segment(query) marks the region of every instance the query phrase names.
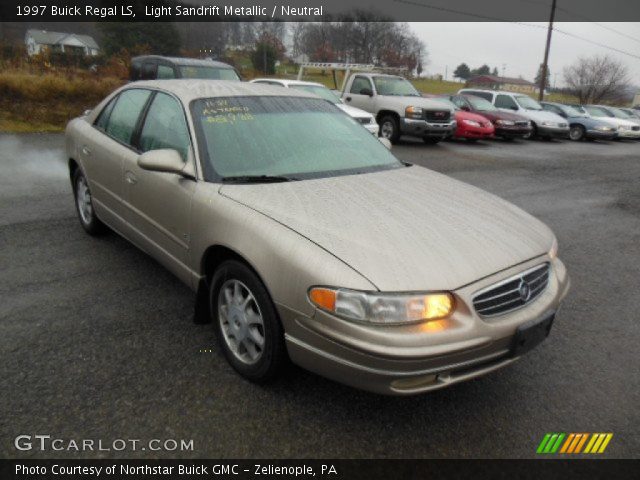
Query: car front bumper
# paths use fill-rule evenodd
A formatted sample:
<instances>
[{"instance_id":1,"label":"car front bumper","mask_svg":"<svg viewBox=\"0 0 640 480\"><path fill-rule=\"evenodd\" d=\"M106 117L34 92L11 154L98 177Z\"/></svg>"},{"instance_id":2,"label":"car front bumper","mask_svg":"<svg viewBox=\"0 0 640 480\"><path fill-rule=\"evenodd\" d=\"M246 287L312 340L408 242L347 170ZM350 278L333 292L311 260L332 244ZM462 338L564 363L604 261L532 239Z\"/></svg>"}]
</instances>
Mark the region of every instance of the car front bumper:
<instances>
[{"instance_id":1,"label":"car front bumper","mask_svg":"<svg viewBox=\"0 0 640 480\"><path fill-rule=\"evenodd\" d=\"M590 129L585 132L586 138L592 139L611 140L617 137L618 135L617 131L605 131L594 129Z\"/></svg>"},{"instance_id":2,"label":"car front bumper","mask_svg":"<svg viewBox=\"0 0 640 480\"><path fill-rule=\"evenodd\" d=\"M425 120L416 119L400 118L400 130L403 135L407 135L423 137L445 137L451 135L455 130L457 126L456 121L453 121L445 123L432 123Z\"/></svg>"},{"instance_id":3,"label":"car front bumper","mask_svg":"<svg viewBox=\"0 0 640 480\"><path fill-rule=\"evenodd\" d=\"M458 122L458 126L455 131L453 135L456 138L486 139L494 137L494 128L483 127L463 126Z\"/></svg>"},{"instance_id":4,"label":"car front bumper","mask_svg":"<svg viewBox=\"0 0 640 480\"><path fill-rule=\"evenodd\" d=\"M558 127L543 126L539 125L537 128L537 135L542 137L561 138L569 138L569 131L570 131L569 127L562 128Z\"/></svg>"},{"instance_id":5,"label":"car front bumper","mask_svg":"<svg viewBox=\"0 0 640 480\"><path fill-rule=\"evenodd\" d=\"M618 135L618 139L619 138L640 139L640 131L628 130L617 130Z\"/></svg>"},{"instance_id":6,"label":"car front bumper","mask_svg":"<svg viewBox=\"0 0 640 480\"><path fill-rule=\"evenodd\" d=\"M519 326L555 313L568 290L570 282L565 267L559 259L552 260L548 286L541 295L525 307L497 317L481 318L475 312L470 301L477 291L550 259L543 256L454 291L457 302L456 312L449 319L404 326L370 326L345 321L318 310L312 318L278 305L285 330L285 337L289 356L293 362L306 369L350 386L382 394L395 395L411 395L438 389L480 376L510 364L519 358L513 349L514 337Z\"/></svg>"},{"instance_id":7,"label":"car front bumper","mask_svg":"<svg viewBox=\"0 0 640 480\"><path fill-rule=\"evenodd\" d=\"M526 136L531 133L532 129L531 127L511 126L495 126L495 136L506 138L522 138Z\"/></svg>"}]
</instances>

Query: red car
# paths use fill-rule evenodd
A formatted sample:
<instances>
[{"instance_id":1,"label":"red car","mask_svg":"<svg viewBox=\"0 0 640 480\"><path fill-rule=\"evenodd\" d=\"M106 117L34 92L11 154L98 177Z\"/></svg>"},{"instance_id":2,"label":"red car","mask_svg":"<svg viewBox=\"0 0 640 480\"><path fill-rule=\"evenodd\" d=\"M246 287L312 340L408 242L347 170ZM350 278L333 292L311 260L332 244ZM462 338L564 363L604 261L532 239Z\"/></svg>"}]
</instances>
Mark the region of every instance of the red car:
<instances>
[{"instance_id":1,"label":"red car","mask_svg":"<svg viewBox=\"0 0 640 480\"><path fill-rule=\"evenodd\" d=\"M431 95L425 95L445 104L455 111L455 119L457 123L456 129L451 136L454 138L463 138L469 141L474 142L480 139L484 139L493 138L495 132L495 128L490 120L481 115L462 110L452 102L447 97Z\"/></svg>"}]
</instances>

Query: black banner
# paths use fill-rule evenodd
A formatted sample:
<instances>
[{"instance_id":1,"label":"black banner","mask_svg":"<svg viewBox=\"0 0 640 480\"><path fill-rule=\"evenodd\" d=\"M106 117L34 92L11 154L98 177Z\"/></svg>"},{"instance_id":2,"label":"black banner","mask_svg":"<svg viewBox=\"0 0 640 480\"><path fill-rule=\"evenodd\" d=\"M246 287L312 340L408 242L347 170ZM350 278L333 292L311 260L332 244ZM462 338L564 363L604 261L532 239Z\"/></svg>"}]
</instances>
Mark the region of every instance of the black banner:
<instances>
[{"instance_id":1,"label":"black banner","mask_svg":"<svg viewBox=\"0 0 640 480\"><path fill-rule=\"evenodd\" d=\"M365 15L369 21L417 21L428 22L537 21L543 22L549 19L551 0L484 0L480 2L473 0L230 0L35 0L1 0L0 5L0 21L5 22L138 22L165 21L183 22L248 21L325 21L352 18ZM557 4L556 21L561 22L573 21L586 22L617 21L632 22L640 20L640 9L636 1L622 0L563 0Z\"/></svg>"},{"instance_id":2,"label":"black banner","mask_svg":"<svg viewBox=\"0 0 640 480\"><path fill-rule=\"evenodd\" d=\"M383 480L396 479L408 480L419 479L500 479L537 480L546 478L579 479L603 479L612 480L633 478L640 470L640 460L561 459L519 460L309 460L281 460L265 459L243 460L75 460L6 460L0 460L0 476L3 480L24 479L34 480L47 479L128 479L181 478L196 479L213 477L239 479L282 478L351 479Z\"/></svg>"}]
</instances>

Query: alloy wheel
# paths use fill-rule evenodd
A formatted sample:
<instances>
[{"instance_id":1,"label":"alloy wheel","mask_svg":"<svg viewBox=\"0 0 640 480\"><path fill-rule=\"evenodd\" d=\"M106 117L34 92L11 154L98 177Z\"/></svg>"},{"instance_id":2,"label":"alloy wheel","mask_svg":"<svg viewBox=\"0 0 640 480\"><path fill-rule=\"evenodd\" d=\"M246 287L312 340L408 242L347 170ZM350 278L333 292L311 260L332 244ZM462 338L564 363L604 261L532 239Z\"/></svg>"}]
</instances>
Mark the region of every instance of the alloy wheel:
<instances>
[{"instance_id":1,"label":"alloy wheel","mask_svg":"<svg viewBox=\"0 0 640 480\"><path fill-rule=\"evenodd\" d=\"M393 137L394 133L394 126L391 121L386 121L382 124L381 129L381 135L383 138L390 139Z\"/></svg>"},{"instance_id":2,"label":"alloy wheel","mask_svg":"<svg viewBox=\"0 0 640 480\"><path fill-rule=\"evenodd\" d=\"M265 344L265 333L263 317L255 297L249 288L239 280L231 279L224 282L219 291L218 298L218 318L225 342L235 357L242 362L249 365L257 363L262 356Z\"/></svg>"},{"instance_id":3,"label":"alloy wheel","mask_svg":"<svg viewBox=\"0 0 640 480\"><path fill-rule=\"evenodd\" d=\"M80 176L76 183L76 200L79 212L82 222L86 225L91 223L93 216L93 210L91 198L91 194L89 190L87 182L84 176Z\"/></svg>"}]
</instances>

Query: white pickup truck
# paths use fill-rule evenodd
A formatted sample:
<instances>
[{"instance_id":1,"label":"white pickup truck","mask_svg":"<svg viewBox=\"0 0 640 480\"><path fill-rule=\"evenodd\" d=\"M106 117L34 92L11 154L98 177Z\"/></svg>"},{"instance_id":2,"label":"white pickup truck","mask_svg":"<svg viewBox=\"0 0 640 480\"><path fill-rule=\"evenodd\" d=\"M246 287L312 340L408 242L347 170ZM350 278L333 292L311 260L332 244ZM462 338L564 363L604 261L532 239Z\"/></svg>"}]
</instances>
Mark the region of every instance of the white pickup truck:
<instances>
[{"instance_id":1,"label":"white pickup truck","mask_svg":"<svg viewBox=\"0 0 640 480\"><path fill-rule=\"evenodd\" d=\"M375 73L354 73L348 78L341 95L345 104L362 109L374 115L380 127L380 136L389 139L393 144L403 135L421 137L427 143L433 144L437 143L452 133L456 127L453 111L442 103L422 97L421 93L407 80L400 76Z\"/></svg>"}]
</instances>

